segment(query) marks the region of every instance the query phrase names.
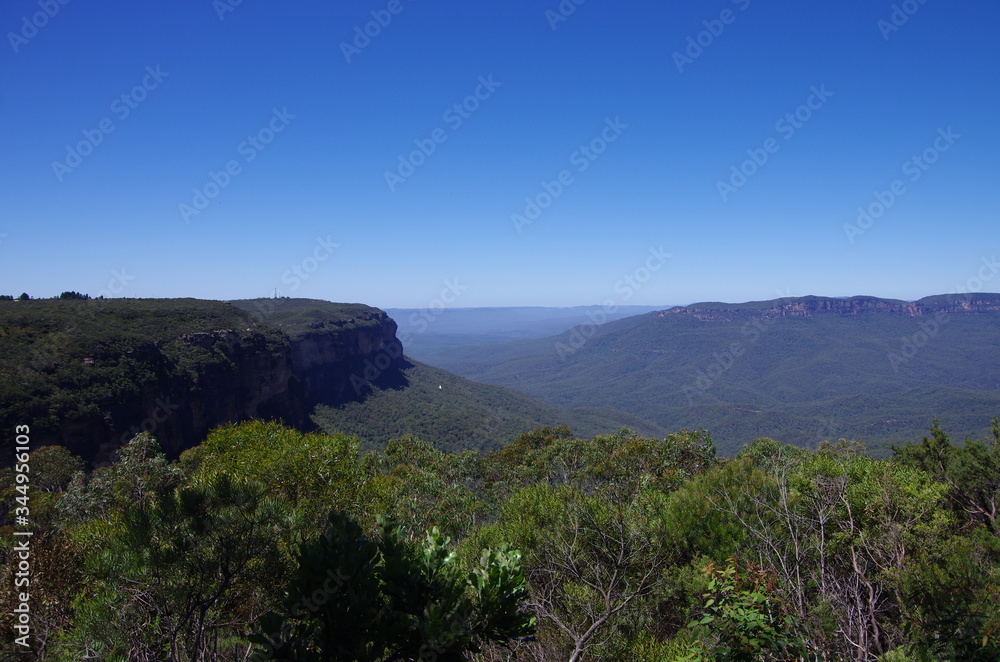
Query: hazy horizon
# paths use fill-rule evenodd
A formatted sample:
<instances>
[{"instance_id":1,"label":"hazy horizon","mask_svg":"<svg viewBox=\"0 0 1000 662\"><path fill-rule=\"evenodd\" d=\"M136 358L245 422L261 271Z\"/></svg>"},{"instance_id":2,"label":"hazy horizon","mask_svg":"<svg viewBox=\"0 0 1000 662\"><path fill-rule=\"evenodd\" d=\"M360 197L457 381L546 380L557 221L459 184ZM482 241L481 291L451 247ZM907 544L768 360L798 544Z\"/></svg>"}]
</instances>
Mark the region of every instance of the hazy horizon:
<instances>
[{"instance_id":1,"label":"hazy horizon","mask_svg":"<svg viewBox=\"0 0 1000 662\"><path fill-rule=\"evenodd\" d=\"M806 298L813 297L829 299L848 299L864 297L913 303L927 298L951 295L975 295L1000 296L1000 292L966 290L928 294L910 299L903 299L863 293L836 296L812 294L792 295L777 295L769 298L746 300L726 300L718 298L684 302L652 304L617 304L610 300L592 303L578 303L562 305L527 305L516 304L497 306L468 306L450 305L439 297L430 301L426 306L407 306L379 305L366 301L353 301L326 299L319 297L287 297L280 294L276 297L249 297L249 299L295 298L316 300L339 304L359 304L371 306L386 311L419 311L433 309L437 315L460 311L522 309L567 310L597 308L632 309L644 309L657 310L701 304L717 303L727 305L736 305L775 300L783 298ZM166 299L189 298L200 299L200 297L180 296L173 297L159 296L140 297L112 296L105 299ZM44 295L31 297L31 299L51 299L58 298L58 294ZM242 298L230 298L206 299L205 300L224 302L238 301ZM94 299L99 298L91 293L80 292Z\"/></svg>"}]
</instances>

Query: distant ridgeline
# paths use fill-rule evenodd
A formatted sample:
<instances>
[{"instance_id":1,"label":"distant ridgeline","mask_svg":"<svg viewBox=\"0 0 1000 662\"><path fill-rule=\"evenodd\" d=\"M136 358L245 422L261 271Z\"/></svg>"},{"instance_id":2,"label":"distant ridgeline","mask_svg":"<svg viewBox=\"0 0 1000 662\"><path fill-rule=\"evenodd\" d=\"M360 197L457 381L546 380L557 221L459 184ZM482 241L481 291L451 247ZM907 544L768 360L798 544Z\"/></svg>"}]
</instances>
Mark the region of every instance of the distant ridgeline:
<instances>
[{"instance_id":1,"label":"distant ridgeline","mask_svg":"<svg viewBox=\"0 0 1000 662\"><path fill-rule=\"evenodd\" d=\"M402 349L395 337L396 325L384 312L369 306L300 299L266 299L224 302L189 299L152 299L0 301L0 429L7 431L21 424L30 425L32 445L60 444L89 461L101 462L138 431L152 432L171 456L201 441L210 429L223 423L254 418L276 419L297 427L311 427L310 414L317 403L337 403L360 398L376 384L393 384L403 364ZM0 465L13 461L5 448ZM12 437L4 432L4 444Z\"/></svg>"},{"instance_id":2,"label":"distant ridgeline","mask_svg":"<svg viewBox=\"0 0 1000 662\"><path fill-rule=\"evenodd\" d=\"M934 416L956 437L985 435L992 417L1000 415L1000 294L956 294L929 297L913 302L866 297L832 298L812 296L737 304L705 303L677 307L600 325L582 325L554 337L456 349L437 365L470 379L512 387L557 407L600 406L622 410L669 430L706 428L711 431L721 454L731 454L756 437L767 436L784 442L813 448L820 440L859 439L873 447L922 438Z\"/></svg>"},{"instance_id":3,"label":"distant ridgeline","mask_svg":"<svg viewBox=\"0 0 1000 662\"><path fill-rule=\"evenodd\" d=\"M910 317L930 317L967 312L1000 312L1000 294L960 294L931 296L912 302L864 296L833 298L815 296L789 297L772 300L732 304L712 302L678 306L652 314L661 318L672 315L689 315L704 321L735 321L749 317L770 318L798 317L805 318L825 313L855 316L871 313L880 313Z\"/></svg>"}]
</instances>

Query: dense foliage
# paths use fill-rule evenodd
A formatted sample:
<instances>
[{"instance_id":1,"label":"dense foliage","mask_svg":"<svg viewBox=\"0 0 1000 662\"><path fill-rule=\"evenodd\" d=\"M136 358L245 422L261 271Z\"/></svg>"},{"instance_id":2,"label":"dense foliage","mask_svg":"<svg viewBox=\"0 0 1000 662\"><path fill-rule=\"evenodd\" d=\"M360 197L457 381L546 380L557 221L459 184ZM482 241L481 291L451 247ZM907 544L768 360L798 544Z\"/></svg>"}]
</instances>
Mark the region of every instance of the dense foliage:
<instances>
[{"instance_id":1,"label":"dense foliage","mask_svg":"<svg viewBox=\"0 0 1000 662\"><path fill-rule=\"evenodd\" d=\"M151 436L140 434L121 450L117 462L87 474L64 448L39 448L32 453L33 655L45 660L573 660L995 660L1000 658L1000 423L986 439L954 444L937 422L923 440L897 447L892 458L873 458L854 442L824 443L812 452L763 438L748 445L733 459L719 459L708 433L684 431L652 439L627 431L580 440L566 428L540 428L491 453L449 453L416 437L402 436L383 449L362 454L358 439L340 434L305 434L274 423L256 421L221 427L175 462L168 462ZM0 471L1 533L7 536L17 493L10 470ZM12 594L2 592L0 637L11 638ZM11 586L13 565L9 555L0 568L2 585Z\"/></svg>"}]
</instances>

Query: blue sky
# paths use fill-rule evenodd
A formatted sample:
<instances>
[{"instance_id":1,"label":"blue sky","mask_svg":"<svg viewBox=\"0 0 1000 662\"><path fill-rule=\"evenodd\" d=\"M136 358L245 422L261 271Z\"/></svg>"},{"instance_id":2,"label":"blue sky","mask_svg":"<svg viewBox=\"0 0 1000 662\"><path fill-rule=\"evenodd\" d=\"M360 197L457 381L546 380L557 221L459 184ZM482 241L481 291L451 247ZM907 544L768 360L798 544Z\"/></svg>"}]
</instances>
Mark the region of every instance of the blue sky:
<instances>
[{"instance_id":1,"label":"blue sky","mask_svg":"<svg viewBox=\"0 0 1000 662\"><path fill-rule=\"evenodd\" d=\"M0 156L0 293L53 296L64 290L142 297L240 298L281 294L392 307L425 307L447 290L454 306L659 304L767 299L783 295L871 295L908 299L969 287L993 292L1000 216L997 4L980 2L846 0L838 3L690 2L457 2L406 0L343 3L210 0L163 2L8 0L0 10L0 117L4 128Z\"/></svg>"}]
</instances>

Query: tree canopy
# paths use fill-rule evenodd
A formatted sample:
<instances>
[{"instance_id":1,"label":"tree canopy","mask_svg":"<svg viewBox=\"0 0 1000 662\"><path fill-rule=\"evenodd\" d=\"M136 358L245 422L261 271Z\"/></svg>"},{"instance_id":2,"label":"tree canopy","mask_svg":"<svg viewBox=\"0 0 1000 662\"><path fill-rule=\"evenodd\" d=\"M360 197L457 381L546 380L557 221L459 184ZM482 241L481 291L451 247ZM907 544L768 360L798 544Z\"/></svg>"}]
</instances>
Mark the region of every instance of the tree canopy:
<instances>
[{"instance_id":1,"label":"tree canopy","mask_svg":"<svg viewBox=\"0 0 1000 662\"><path fill-rule=\"evenodd\" d=\"M1000 472L1000 423L986 439L953 443L937 421L925 438L896 448L891 458L872 458L859 443L841 440L806 450L761 437L730 458L718 458L709 433L683 430L655 439L624 430L583 440L566 428L540 428L495 451L449 453L422 439L406 435L364 454L356 437L301 432L273 422L251 421L215 429L203 443L170 463L151 434L139 434L117 453L116 462L88 473L65 448L43 447L31 452L33 595L36 655L53 660L489 660L995 660L1000 658L1000 548L996 512ZM10 469L0 471L1 528L9 532L20 494ZM0 593L4 637L11 637L12 594ZM0 566L1 581L12 583L14 568L9 554Z\"/></svg>"}]
</instances>

